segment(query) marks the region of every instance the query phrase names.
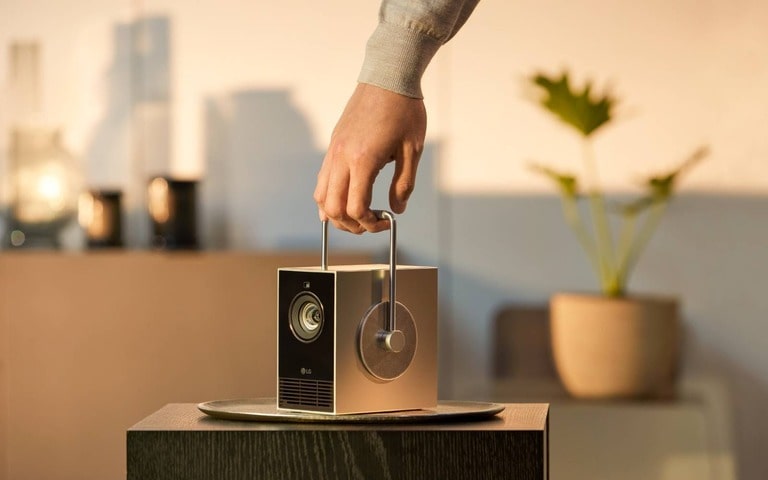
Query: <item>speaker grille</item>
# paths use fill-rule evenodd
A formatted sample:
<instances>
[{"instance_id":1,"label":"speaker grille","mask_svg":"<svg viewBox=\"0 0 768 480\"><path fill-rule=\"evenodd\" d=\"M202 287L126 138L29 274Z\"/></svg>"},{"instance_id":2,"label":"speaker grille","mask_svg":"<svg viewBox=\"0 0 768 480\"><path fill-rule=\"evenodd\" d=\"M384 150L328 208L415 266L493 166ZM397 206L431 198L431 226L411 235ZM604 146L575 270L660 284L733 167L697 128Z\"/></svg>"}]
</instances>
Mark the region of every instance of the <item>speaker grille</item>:
<instances>
[{"instance_id":1,"label":"speaker grille","mask_svg":"<svg viewBox=\"0 0 768 480\"><path fill-rule=\"evenodd\" d=\"M280 378L279 383L279 406L285 408L300 408L324 411L332 411L333 403L333 382L329 381L286 378Z\"/></svg>"}]
</instances>

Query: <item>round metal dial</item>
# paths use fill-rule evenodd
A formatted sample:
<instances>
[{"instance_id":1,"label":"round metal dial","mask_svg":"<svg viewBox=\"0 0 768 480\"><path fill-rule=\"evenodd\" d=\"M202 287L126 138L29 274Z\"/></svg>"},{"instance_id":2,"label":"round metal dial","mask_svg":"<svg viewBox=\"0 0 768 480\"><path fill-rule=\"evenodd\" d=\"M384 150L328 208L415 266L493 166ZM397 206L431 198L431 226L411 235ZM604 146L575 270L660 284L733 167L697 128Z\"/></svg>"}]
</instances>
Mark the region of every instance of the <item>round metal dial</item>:
<instances>
[{"instance_id":1,"label":"round metal dial","mask_svg":"<svg viewBox=\"0 0 768 480\"><path fill-rule=\"evenodd\" d=\"M403 374L411 364L417 348L417 331L412 315L403 304L396 302L396 310L397 330L401 334L395 334L397 345L393 350L386 340L393 338L385 331L389 302L383 301L371 307L362 320L358 332L359 356L368 373L379 380L388 381L394 380Z\"/></svg>"}]
</instances>

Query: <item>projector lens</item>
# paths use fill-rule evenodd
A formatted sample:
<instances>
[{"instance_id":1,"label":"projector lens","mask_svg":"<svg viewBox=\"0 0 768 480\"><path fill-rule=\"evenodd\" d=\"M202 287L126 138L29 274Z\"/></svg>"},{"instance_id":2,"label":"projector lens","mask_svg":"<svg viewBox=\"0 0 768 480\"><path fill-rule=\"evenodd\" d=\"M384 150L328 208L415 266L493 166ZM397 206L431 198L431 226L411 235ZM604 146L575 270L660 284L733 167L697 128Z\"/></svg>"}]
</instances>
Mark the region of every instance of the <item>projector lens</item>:
<instances>
[{"instance_id":1,"label":"projector lens","mask_svg":"<svg viewBox=\"0 0 768 480\"><path fill-rule=\"evenodd\" d=\"M289 313L291 330L296 337L301 341L307 343L314 341L321 333L324 320L323 309L321 302L314 294L306 292L302 292L295 297L291 303Z\"/></svg>"}]
</instances>

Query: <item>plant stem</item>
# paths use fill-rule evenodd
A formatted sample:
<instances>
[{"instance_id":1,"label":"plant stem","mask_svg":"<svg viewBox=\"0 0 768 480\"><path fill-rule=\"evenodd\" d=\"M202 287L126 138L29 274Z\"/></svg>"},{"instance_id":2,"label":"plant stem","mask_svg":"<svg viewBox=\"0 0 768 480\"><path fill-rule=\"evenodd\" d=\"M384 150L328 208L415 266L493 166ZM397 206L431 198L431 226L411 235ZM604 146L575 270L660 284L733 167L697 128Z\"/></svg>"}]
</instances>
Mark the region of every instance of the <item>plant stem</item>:
<instances>
[{"instance_id":1,"label":"plant stem","mask_svg":"<svg viewBox=\"0 0 768 480\"><path fill-rule=\"evenodd\" d=\"M603 195L600 188L600 183L594 153L590 139L585 137L583 143L583 156L587 181L587 188L592 219L595 236L599 269L599 277L602 290L606 294L616 296L616 290L624 290L621 286L615 284L617 279L614 258L614 247Z\"/></svg>"},{"instance_id":2,"label":"plant stem","mask_svg":"<svg viewBox=\"0 0 768 480\"><path fill-rule=\"evenodd\" d=\"M617 269L617 275L621 284L625 284L630 271L635 267L640 255L647 245L663 216L667 206L667 200L657 200L652 204L648 213L637 235L634 240L628 248Z\"/></svg>"},{"instance_id":3,"label":"plant stem","mask_svg":"<svg viewBox=\"0 0 768 480\"><path fill-rule=\"evenodd\" d=\"M617 254L617 265L616 274L617 278L622 278L623 270L627 263L635 238L635 230L637 215L636 211L624 213L622 219L623 221L620 236ZM621 279L619 283L624 283Z\"/></svg>"},{"instance_id":4,"label":"plant stem","mask_svg":"<svg viewBox=\"0 0 768 480\"><path fill-rule=\"evenodd\" d=\"M600 262L595 243L587 231L581 218L577 202L577 196L565 195L561 195L563 214L567 223L574 233L582 247L587 254L597 274L600 275Z\"/></svg>"}]
</instances>

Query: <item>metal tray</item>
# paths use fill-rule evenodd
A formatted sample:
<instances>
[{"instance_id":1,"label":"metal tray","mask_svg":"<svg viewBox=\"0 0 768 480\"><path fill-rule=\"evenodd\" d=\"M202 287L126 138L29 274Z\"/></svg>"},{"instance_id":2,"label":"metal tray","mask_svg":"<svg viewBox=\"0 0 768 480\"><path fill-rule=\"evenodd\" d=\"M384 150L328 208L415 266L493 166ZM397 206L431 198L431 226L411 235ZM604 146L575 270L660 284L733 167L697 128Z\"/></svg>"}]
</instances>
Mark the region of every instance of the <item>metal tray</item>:
<instances>
[{"instance_id":1,"label":"metal tray","mask_svg":"<svg viewBox=\"0 0 768 480\"><path fill-rule=\"evenodd\" d=\"M477 402L453 401L439 401L436 409L413 410L381 413L337 415L284 411L278 411L276 398L256 398L213 401L198 404L198 409L208 415L218 419L260 422L313 423L423 423L482 420L493 416L503 411L505 407L501 404Z\"/></svg>"}]
</instances>

